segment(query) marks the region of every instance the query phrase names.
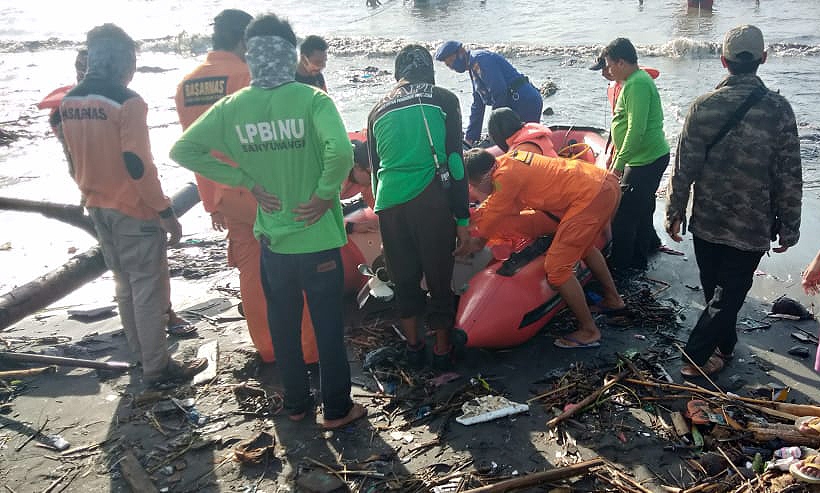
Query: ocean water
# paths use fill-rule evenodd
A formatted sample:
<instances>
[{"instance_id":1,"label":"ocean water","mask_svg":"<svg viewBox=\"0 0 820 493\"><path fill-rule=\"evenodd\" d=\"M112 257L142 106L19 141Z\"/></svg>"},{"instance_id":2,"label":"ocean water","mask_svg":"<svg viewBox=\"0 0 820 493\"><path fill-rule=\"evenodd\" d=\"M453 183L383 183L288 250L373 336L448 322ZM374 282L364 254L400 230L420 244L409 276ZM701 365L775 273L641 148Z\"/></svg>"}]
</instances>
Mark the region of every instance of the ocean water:
<instances>
[{"instance_id":1,"label":"ocean water","mask_svg":"<svg viewBox=\"0 0 820 493\"><path fill-rule=\"evenodd\" d=\"M769 87L780 91L793 105L800 128L807 196L816 198L820 187L820 4L817 0L716 0L713 12L687 8L685 0L588 0L581 2L470 0L383 0L380 8L368 8L363 0L280 0L276 3L248 0L239 5L211 0L192 2L164 0L84 0L80 10L75 3L35 0L0 5L0 128L23 135L16 142L0 149L0 195L77 204L79 196L68 175L60 147L49 131L46 114L34 105L53 88L73 82L73 58L89 28L105 22L115 22L141 43L137 73L131 85L148 102L153 151L167 194L172 193L192 176L167 159L168 149L180 133L172 98L178 81L200 61L210 45L211 20L222 8L239 7L253 14L272 11L290 19L298 36L322 34L331 44L326 76L329 89L350 131L363 128L370 108L393 84L392 70L395 53L408 42L419 42L433 49L442 40L457 39L475 48L488 48L503 53L538 86L550 80L559 90L543 104L555 111L543 123L609 126L609 112L601 73L586 70L601 47L617 36L629 37L639 49L640 64L661 70L657 81L664 107L666 135L673 146L689 105L696 96L712 88L725 74L718 57L724 32L737 24L751 23L761 27L769 47L769 60L758 72ZM0 212L0 246L10 242L11 250L0 250L0 293L62 264L70 257L69 248L86 249L94 240L72 227L31 214ZM437 83L460 95L465 122L471 98L469 78L437 64ZM208 222L198 207L182 220L186 233L208 230ZM366 67L377 67L382 73L365 72Z\"/></svg>"}]
</instances>

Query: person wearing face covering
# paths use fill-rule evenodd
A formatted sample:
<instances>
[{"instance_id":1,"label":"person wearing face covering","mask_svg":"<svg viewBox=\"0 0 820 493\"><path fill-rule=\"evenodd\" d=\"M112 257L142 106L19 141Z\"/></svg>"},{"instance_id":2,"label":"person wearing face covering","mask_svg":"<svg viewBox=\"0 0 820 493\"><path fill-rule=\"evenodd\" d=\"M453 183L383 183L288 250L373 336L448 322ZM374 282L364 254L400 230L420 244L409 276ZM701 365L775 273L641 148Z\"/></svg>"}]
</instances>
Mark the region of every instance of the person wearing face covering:
<instances>
[{"instance_id":1,"label":"person wearing face covering","mask_svg":"<svg viewBox=\"0 0 820 493\"><path fill-rule=\"evenodd\" d=\"M453 93L435 85L433 60L428 50L420 45L408 45L401 50L395 60L396 86L373 108L368 117L368 142L375 202L388 270L395 287L401 326L407 340L406 355L411 366L420 367L425 363L424 314L429 313L427 324L437 333L433 349L433 367L441 371L452 366L454 357L453 332L455 313L454 294L451 287L456 243L463 246L469 238L467 229L469 217L467 187L462 158L462 123L458 98ZM422 275L426 280L430 301L421 288Z\"/></svg>"},{"instance_id":2,"label":"person wearing face covering","mask_svg":"<svg viewBox=\"0 0 820 493\"><path fill-rule=\"evenodd\" d=\"M353 152L344 124L332 100L321 89L295 82L296 37L289 23L271 13L255 18L246 29L246 59L251 75L250 85L218 101L183 133L171 149L171 158L185 167L219 183L250 190L258 203L253 233L262 243L261 261L262 283L268 306L268 321L284 388L284 406L291 421L302 421L314 405L300 336L304 291L314 327L319 351L319 367L324 416L323 428L339 428L366 415L365 407L352 403L350 373L344 342L343 305L343 271L340 249L347 241L339 196L341 186L353 164ZM212 151L218 151L236 163L234 167L212 156Z\"/></svg>"},{"instance_id":3,"label":"person wearing face covering","mask_svg":"<svg viewBox=\"0 0 820 493\"><path fill-rule=\"evenodd\" d=\"M459 41L447 41L438 47L435 56L436 60L443 62L451 69L459 73L468 72L472 81L473 97L469 122L465 135L465 141L472 144L480 139L486 105L492 108L507 107L512 109L526 122L540 122L543 102L540 93L530 81L510 64L502 55L484 50L468 51Z\"/></svg>"},{"instance_id":4,"label":"person wearing face covering","mask_svg":"<svg viewBox=\"0 0 820 493\"><path fill-rule=\"evenodd\" d=\"M243 312L251 339L263 362L276 361L267 320L267 306L262 286L259 265L262 246L252 233L258 204L250 191L241 187L230 187L217 183L197 174L196 179L198 190L205 210L211 214L213 228L218 231L227 230L228 242L227 257L228 265L239 269L239 283ZM183 78L177 88L175 103L181 126L185 130L216 101L245 87L250 83L250 75L245 59L244 31L254 17L242 10L225 9L214 18L213 29L213 48L208 54L204 62ZM305 312L302 325L302 344L307 364L319 361L313 328L309 316Z\"/></svg>"},{"instance_id":5,"label":"person wearing face covering","mask_svg":"<svg viewBox=\"0 0 820 493\"><path fill-rule=\"evenodd\" d=\"M558 157L553 147L552 132L549 128L539 123L523 123L515 111L509 108L503 107L492 110L488 122L488 131L490 136L499 148L506 152L517 150L531 152L550 157Z\"/></svg>"},{"instance_id":6,"label":"person wearing face covering","mask_svg":"<svg viewBox=\"0 0 820 493\"><path fill-rule=\"evenodd\" d=\"M127 88L136 70L136 43L122 29L112 23L93 28L87 35L88 65L85 78L62 99L60 110L60 126L73 170L72 177L77 183L95 227L106 264L114 275L117 303L128 346L142 365L144 381L150 385L191 378L207 367L207 359L202 358L182 363L171 358L168 351L165 330L167 313L170 303L170 284L165 245L177 243L181 235L181 228L168 197L164 194L151 153L147 117L147 104L139 95Z\"/></svg>"}]
</instances>

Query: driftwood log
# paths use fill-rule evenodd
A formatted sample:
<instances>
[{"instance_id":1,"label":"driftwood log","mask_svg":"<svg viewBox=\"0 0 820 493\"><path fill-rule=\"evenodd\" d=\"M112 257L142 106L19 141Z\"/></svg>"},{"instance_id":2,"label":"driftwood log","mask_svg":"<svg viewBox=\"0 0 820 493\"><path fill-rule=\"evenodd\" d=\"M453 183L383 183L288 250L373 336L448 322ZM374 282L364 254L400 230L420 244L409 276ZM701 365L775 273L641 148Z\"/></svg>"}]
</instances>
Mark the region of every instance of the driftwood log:
<instances>
[{"instance_id":1,"label":"driftwood log","mask_svg":"<svg viewBox=\"0 0 820 493\"><path fill-rule=\"evenodd\" d=\"M22 352L0 351L0 361L4 360L28 363L37 363L61 366L77 367L117 371L118 370L126 370L131 367L131 363L115 361L101 361L73 358L53 356Z\"/></svg>"},{"instance_id":2,"label":"driftwood log","mask_svg":"<svg viewBox=\"0 0 820 493\"><path fill-rule=\"evenodd\" d=\"M59 220L84 230L91 235L96 237L96 235L93 224L89 216L85 214L85 209L78 205L59 204L48 202L35 201L23 199L0 197L0 209L5 210L39 213L46 217Z\"/></svg>"},{"instance_id":3,"label":"driftwood log","mask_svg":"<svg viewBox=\"0 0 820 493\"><path fill-rule=\"evenodd\" d=\"M100 247L96 246L75 256L62 266L0 296L0 330L12 324L60 299L72 291L100 276L107 270L105 265ZM196 184L188 183L172 197L173 206L177 216L181 216L200 201ZM30 210L40 212L47 216L65 220L38 209ZM69 211L72 206L65 206ZM79 217L85 217L81 212Z\"/></svg>"},{"instance_id":4,"label":"driftwood log","mask_svg":"<svg viewBox=\"0 0 820 493\"><path fill-rule=\"evenodd\" d=\"M494 484L466 490L464 493L495 493L506 492L511 490L530 486L541 485L575 476L583 475L592 468L604 464L604 461L600 458L596 458L568 466L530 474L516 478L505 480Z\"/></svg>"},{"instance_id":5,"label":"driftwood log","mask_svg":"<svg viewBox=\"0 0 820 493\"><path fill-rule=\"evenodd\" d=\"M777 423L773 423L766 425L750 424L747 428L753 435L756 441L761 442L767 442L778 438L788 445L801 445L813 448L820 448L820 436L816 435L806 435L797 430L794 425L788 425Z\"/></svg>"}]
</instances>

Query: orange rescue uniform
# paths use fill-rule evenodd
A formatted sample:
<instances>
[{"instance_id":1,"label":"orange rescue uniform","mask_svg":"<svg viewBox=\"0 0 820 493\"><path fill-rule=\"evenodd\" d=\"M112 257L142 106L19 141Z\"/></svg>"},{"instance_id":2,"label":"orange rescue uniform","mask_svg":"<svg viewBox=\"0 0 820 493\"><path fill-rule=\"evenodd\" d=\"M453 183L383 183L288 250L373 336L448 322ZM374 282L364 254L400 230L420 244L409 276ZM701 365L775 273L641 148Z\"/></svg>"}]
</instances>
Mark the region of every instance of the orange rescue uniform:
<instances>
[{"instance_id":1,"label":"orange rescue uniform","mask_svg":"<svg viewBox=\"0 0 820 493\"><path fill-rule=\"evenodd\" d=\"M533 144L541 150L539 154L550 157L559 157L554 149L552 139L552 131L547 127L543 125L535 123L526 123L523 127L507 139L506 142L510 150L516 150L521 144Z\"/></svg>"},{"instance_id":2,"label":"orange rescue uniform","mask_svg":"<svg viewBox=\"0 0 820 493\"><path fill-rule=\"evenodd\" d=\"M617 177L585 161L547 157L528 152L515 151L510 154L498 157L496 167L492 174L494 190L470 218L475 235L487 238L519 235L533 237L546 233L543 212L549 212L561 217L551 246L545 258L545 269L549 284L559 287L572 276L575 264L587 254L602 230L611 220L620 199L620 190ZM519 213L525 209L533 209L537 213L527 215Z\"/></svg>"},{"instance_id":3,"label":"orange rescue uniform","mask_svg":"<svg viewBox=\"0 0 820 493\"><path fill-rule=\"evenodd\" d=\"M158 218L158 213L170 207L172 201L164 195L159 181L157 169L153 161L147 129L147 104L135 92L124 89L106 89L117 93L108 95L71 93L63 99L60 111L63 129L75 170L74 178L85 200L85 207L90 208L115 209L123 214L142 220L153 220ZM132 160L141 162L142 170L129 171L129 166L124 159L125 155L135 156ZM99 84L95 81L90 81L83 86L83 91L94 89ZM101 142L116 143L120 145L96 145Z\"/></svg>"},{"instance_id":4,"label":"orange rescue uniform","mask_svg":"<svg viewBox=\"0 0 820 493\"><path fill-rule=\"evenodd\" d=\"M252 342L264 362L273 362L275 358L267 316L267 304L262 287L260 262L261 245L252 233L257 210L257 203L250 191L239 187L235 188L220 184L196 174L197 185L205 210L210 213L221 213L225 218L228 234L228 266L239 268L240 290L245 316ZM207 56L205 62L184 78L177 88L175 102L181 125L185 130L216 101L247 86L251 80L247 64L235 54L227 51L210 51ZM318 351L313 327L308 310L304 310L302 322L302 347L306 364L318 362ZM219 159L236 166L225 157L215 154Z\"/></svg>"}]
</instances>

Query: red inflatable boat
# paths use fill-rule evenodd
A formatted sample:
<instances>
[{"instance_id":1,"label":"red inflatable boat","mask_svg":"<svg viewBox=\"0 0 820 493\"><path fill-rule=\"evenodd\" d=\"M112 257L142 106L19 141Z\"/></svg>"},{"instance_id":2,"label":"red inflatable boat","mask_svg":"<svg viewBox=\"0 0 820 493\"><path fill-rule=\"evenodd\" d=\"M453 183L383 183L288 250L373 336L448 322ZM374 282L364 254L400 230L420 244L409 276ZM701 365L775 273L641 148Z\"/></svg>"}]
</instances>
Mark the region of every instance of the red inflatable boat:
<instances>
[{"instance_id":1,"label":"red inflatable boat","mask_svg":"<svg viewBox=\"0 0 820 493\"><path fill-rule=\"evenodd\" d=\"M501 348L519 345L535 335L564 305L557 293L548 285L543 267L544 257L552 238L548 236L520 242L506 261L491 259L489 264L470 278L460 299L455 326L467 333L467 347ZM600 129L587 127L552 126L554 148L562 155L570 154L605 168L606 132ZM582 261L576 269L576 275L583 285L592 276ZM612 238L608 227L595 244L603 250Z\"/></svg>"}]
</instances>

